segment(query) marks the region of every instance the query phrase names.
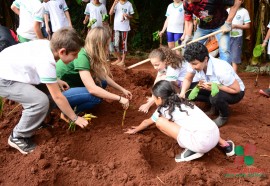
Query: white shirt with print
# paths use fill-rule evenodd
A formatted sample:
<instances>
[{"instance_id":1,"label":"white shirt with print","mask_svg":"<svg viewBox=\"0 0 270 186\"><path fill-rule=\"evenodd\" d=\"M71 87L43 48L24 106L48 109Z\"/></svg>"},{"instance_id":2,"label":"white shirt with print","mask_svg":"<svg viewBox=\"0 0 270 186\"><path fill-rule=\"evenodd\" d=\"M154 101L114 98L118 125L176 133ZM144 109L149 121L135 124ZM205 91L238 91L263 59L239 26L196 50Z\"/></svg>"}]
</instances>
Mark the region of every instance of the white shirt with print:
<instances>
[{"instance_id":1,"label":"white shirt with print","mask_svg":"<svg viewBox=\"0 0 270 186\"><path fill-rule=\"evenodd\" d=\"M43 21L44 9L41 2L38 0L15 0L12 4L20 10L19 21L19 26L17 30L17 34L27 39L32 40L37 39L36 33L34 31L34 22L36 21L42 23Z\"/></svg>"},{"instance_id":2,"label":"white shirt with print","mask_svg":"<svg viewBox=\"0 0 270 186\"><path fill-rule=\"evenodd\" d=\"M236 74L231 65L226 62L226 61L215 58L209 55L209 59L206 73L202 70L198 72L190 67L192 66L188 66L187 72L189 72L197 75L197 77L205 82L210 82L220 84L225 86L229 86L232 85L235 80L237 80L240 86L240 90L243 91L245 90L245 87L243 82L237 74Z\"/></svg>"},{"instance_id":3,"label":"white shirt with print","mask_svg":"<svg viewBox=\"0 0 270 186\"><path fill-rule=\"evenodd\" d=\"M124 13L127 14L131 15L134 14L134 10L132 4L128 1L127 1L123 4L120 3L120 1L115 5L114 10L115 14L114 23L114 30L121 31L130 31L130 20L128 19L124 19L123 16Z\"/></svg>"},{"instance_id":4,"label":"white shirt with print","mask_svg":"<svg viewBox=\"0 0 270 186\"><path fill-rule=\"evenodd\" d=\"M183 3L176 7L173 2L168 6L167 10L166 15L168 18L168 23L167 30L168 32L177 33L183 33L184 25L184 10Z\"/></svg>"},{"instance_id":5,"label":"white shirt with print","mask_svg":"<svg viewBox=\"0 0 270 186\"><path fill-rule=\"evenodd\" d=\"M70 8L68 8L66 3L65 0L51 0L46 3L45 4L45 13L48 14L49 14L51 22L52 27L52 31L55 32L60 29L64 27L68 27L69 25L68 19L67 18L65 14L65 10L66 11Z\"/></svg>"},{"instance_id":6,"label":"white shirt with print","mask_svg":"<svg viewBox=\"0 0 270 186\"><path fill-rule=\"evenodd\" d=\"M57 83L56 70L56 62L50 47L50 42L47 40L35 40L30 42L20 43L7 48L0 53L0 78L8 80L11 80L24 83L32 84L36 85L42 83Z\"/></svg>"},{"instance_id":7,"label":"white shirt with print","mask_svg":"<svg viewBox=\"0 0 270 186\"><path fill-rule=\"evenodd\" d=\"M243 9L242 7L238 9L236 14L234 18L233 19L232 24L234 25L238 24L236 25L243 25L251 22L250 17L248 12L244 7ZM243 35L243 31L242 29L234 28L236 29L232 29L231 33L230 31L230 36L233 37L239 37ZM227 9L228 13L230 12L230 8Z\"/></svg>"},{"instance_id":8,"label":"white shirt with print","mask_svg":"<svg viewBox=\"0 0 270 186\"><path fill-rule=\"evenodd\" d=\"M91 2L87 4L84 14L88 15L90 16L89 21L93 20L94 19L98 20L96 21L97 22L90 27L93 28L100 26L103 26L102 21L102 16L106 14L107 14L107 12L106 8L104 4L102 4L96 5L92 3L94 2Z\"/></svg>"}]
</instances>

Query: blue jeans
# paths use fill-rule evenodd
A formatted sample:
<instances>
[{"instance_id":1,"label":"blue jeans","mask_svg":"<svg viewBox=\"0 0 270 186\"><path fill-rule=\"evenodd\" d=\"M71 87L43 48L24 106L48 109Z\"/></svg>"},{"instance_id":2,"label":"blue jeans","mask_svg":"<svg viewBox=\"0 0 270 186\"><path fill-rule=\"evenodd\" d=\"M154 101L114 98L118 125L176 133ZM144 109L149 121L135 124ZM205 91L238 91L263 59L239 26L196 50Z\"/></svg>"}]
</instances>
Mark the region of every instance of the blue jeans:
<instances>
[{"instance_id":1,"label":"blue jeans","mask_svg":"<svg viewBox=\"0 0 270 186\"><path fill-rule=\"evenodd\" d=\"M76 107L76 111L74 112L79 113L85 111L85 110L93 108L96 105L101 103L102 99L93 95L92 96L86 88L87 87L74 87L76 88L71 88L68 90L63 92L63 94L67 99L71 107L74 108ZM106 81L102 81L102 85L101 85L104 90L107 86L107 82Z\"/></svg>"},{"instance_id":2,"label":"blue jeans","mask_svg":"<svg viewBox=\"0 0 270 186\"><path fill-rule=\"evenodd\" d=\"M217 34L216 37L218 41L219 45L219 53L220 59L227 61L229 63L231 63L230 54L230 34L229 32L225 34L221 33ZM198 27L195 33L194 34L193 40L203 36L207 35L220 29L221 28L211 29L202 29ZM205 39L198 42L203 43L208 39Z\"/></svg>"}]
</instances>

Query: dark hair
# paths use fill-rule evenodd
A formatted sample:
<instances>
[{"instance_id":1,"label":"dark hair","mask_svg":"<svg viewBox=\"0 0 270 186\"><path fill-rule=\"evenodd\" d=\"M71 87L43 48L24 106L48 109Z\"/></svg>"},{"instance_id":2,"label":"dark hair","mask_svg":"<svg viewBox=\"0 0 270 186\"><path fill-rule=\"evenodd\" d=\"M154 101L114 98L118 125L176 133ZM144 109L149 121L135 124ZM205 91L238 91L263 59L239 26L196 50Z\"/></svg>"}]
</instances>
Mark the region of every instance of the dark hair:
<instances>
[{"instance_id":1,"label":"dark hair","mask_svg":"<svg viewBox=\"0 0 270 186\"><path fill-rule=\"evenodd\" d=\"M84 45L84 41L80 38L75 29L71 28L64 28L57 30L53 35L51 41L50 39L50 44L51 48L53 51L57 51L61 49L61 48L65 48L66 50L66 54L68 54L70 52L75 52L80 50Z\"/></svg>"},{"instance_id":2,"label":"dark hair","mask_svg":"<svg viewBox=\"0 0 270 186\"><path fill-rule=\"evenodd\" d=\"M175 53L177 52L171 50L170 48L166 47L161 47L157 49L155 49L149 54L149 58L159 58L161 61L166 63L166 67L167 66L171 65L170 66L175 69L180 68L181 68L182 64L182 63L184 60L182 56L183 55L179 55Z\"/></svg>"},{"instance_id":3,"label":"dark hair","mask_svg":"<svg viewBox=\"0 0 270 186\"><path fill-rule=\"evenodd\" d=\"M184 59L190 63L191 62L195 60L197 60L201 62L202 62L206 59L204 58L207 57L209 58L209 54L207 48L202 44L198 42L193 42L195 43L192 43L188 45L187 46L184 53Z\"/></svg>"},{"instance_id":4,"label":"dark hair","mask_svg":"<svg viewBox=\"0 0 270 186\"><path fill-rule=\"evenodd\" d=\"M176 107L178 107L181 112L186 112L188 116L188 112L186 110L182 110L181 105L182 104L188 106L193 109L194 107L194 105L186 99L185 98L181 98L177 95L176 91L173 87L172 83L168 81L164 80L160 80L162 81L158 81L152 88L152 93L155 97L159 97L162 99L162 103L158 108L158 113L161 115L160 109L163 107L168 107L168 109L170 117L169 121L173 121L172 114Z\"/></svg>"}]
</instances>

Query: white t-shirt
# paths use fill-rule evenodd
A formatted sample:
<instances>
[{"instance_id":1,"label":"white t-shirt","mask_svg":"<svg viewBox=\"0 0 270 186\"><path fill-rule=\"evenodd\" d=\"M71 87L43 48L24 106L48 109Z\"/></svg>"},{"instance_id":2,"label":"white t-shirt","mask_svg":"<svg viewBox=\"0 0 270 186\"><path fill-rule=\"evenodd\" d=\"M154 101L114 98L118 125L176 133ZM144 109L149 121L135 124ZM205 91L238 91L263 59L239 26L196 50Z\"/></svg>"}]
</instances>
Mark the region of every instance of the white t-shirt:
<instances>
[{"instance_id":1,"label":"white t-shirt","mask_svg":"<svg viewBox=\"0 0 270 186\"><path fill-rule=\"evenodd\" d=\"M209 54L209 59L207 68L206 75L203 70L198 72L198 71L192 69L190 65L188 67L187 72L194 73L192 74L197 74L200 80L202 80L206 82L211 82L220 84L225 86L229 86L232 85L235 80L237 80L240 86L240 90L243 91L245 90L245 87L243 82L237 74L236 74L231 65L226 62L226 61L215 58L210 55Z\"/></svg>"},{"instance_id":2,"label":"white t-shirt","mask_svg":"<svg viewBox=\"0 0 270 186\"><path fill-rule=\"evenodd\" d=\"M31 84L50 83L57 83L56 70L56 62L54 58L53 54L50 48L50 44L48 40L35 40L29 42L21 43L7 48L0 53L0 78L8 80L11 80L19 82Z\"/></svg>"},{"instance_id":3,"label":"white t-shirt","mask_svg":"<svg viewBox=\"0 0 270 186\"><path fill-rule=\"evenodd\" d=\"M90 27L93 28L100 26L103 26L102 21L102 16L108 13L107 12L105 5L103 4L98 5L98 6L93 4L92 2L91 2L87 4L84 14L88 15L90 16L89 21L93 20L94 19L98 20L96 21L97 22Z\"/></svg>"},{"instance_id":4,"label":"white t-shirt","mask_svg":"<svg viewBox=\"0 0 270 186\"><path fill-rule=\"evenodd\" d=\"M178 107L172 112L172 117L173 115L172 121L179 125L180 126L190 131L211 131L217 127L215 123L201 110L196 106L194 104L194 109L190 108L190 107L183 104L181 104L181 109L187 111L188 115L186 112L181 112ZM170 116L167 109L169 109L164 107L160 109L162 116L170 120ZM151 117L152 121L156 122L159 116L158 109L157 109Z\"/></svg>"},{"instance_id":5,"label":"white t-shirt","mask_svg":"<svg viewBox=\"0 0 270 186\"><path fill-rule=\"evenodd\" d=\"M179 6L175 7L174 3L172 3L168 6L167 10L166 15L168 18L168 23L167 30L168 32L177 33L183 33L184 25L184 9L183 4L182 2Z\"/></svg>"},{"instance_id":6,"label":"white t-shirt","mask_svg":"<svg viewBox=\"0 0 270 186\"><path fill-rule=\"evenodd\" d=\"M128 19L124 19L123 16L124 13L127 14L131 15L135 13L134 12L132 5L129 1L127 1L123 4L122 5L119 1L115 6L114 11L115 12L114 23L114 30L121 31L130 31L130 20Z\"/></svg>"},{"instance_id":7,"label":"white t-shirt","mask_svg":"<svg viewBox=\"0 0 270 186\"><path fill-rule=\"evenodd\" d=\"M268 43L267 54L270 54L270 41L269 43L270 38L268 41ZM270 21L269 24L267 26L268 29L270 29Z\"/></svg>"},{"instance_id":8,"label":"white t-shirt","mask_svg":"<svg viewBox=\"0 0 270 186\"><path fill-rule=\"evenodd\" d=\"M187 70L187 68L189 64L188 62L184 62L183 61L182 66L183 67L175 69L170 66L167 67L166 74L166 80L169 81L180 81L182 83L185 77ZM199 80L199 79L196 74L195 75L192 82L198 82Z\"/></svg>"},{"instance_id":9,"label":"white t-shirt","mask_svg":"<svg viewBox=\"0 0 270 186\"><path fill-rule=\"evenodd\" d=\"M55 32L60 29L64 27L68 27L69 25L68 19L67 18L65 14L65 11L69 10L68 9L67 5L65 1L66 0L51 0L44 4L45 9L45 13L50 15L50 18L52 27L52 31Z\"/></svg>"},{"instance_id":10,"label":"white t-shirt","mask_svg":"<svg viewBox=\"0 0 270 186\"><path fill-rule=\"evenodd\" d=\"M19 21L19 26L17 30L17 34L27 39L32 40L37 39L36 33L34 31L34 23L35 21L43 23L43 18L44 10L42 4L39 0L15 0L12 4L20 10Z\"/></svg>"},{"instance_id":11,"label":"white t-shirt","mask_svg":"<svg viewBox=\"0 0 270 186\"><path fill-rule=\"evenodd\" d=\"M233 19L232 24L239 25L241 25L246 24L251 22L250 17L248 12L244 7L243 9L242 7L238 9L236 14L234 18ZM231 33L230 31L230 36L233 37L239 37L243 35L243 30L241 29L232 29ZM230 12L230 8L227 9L228 13Z\"/></svg>"}]
</instances>

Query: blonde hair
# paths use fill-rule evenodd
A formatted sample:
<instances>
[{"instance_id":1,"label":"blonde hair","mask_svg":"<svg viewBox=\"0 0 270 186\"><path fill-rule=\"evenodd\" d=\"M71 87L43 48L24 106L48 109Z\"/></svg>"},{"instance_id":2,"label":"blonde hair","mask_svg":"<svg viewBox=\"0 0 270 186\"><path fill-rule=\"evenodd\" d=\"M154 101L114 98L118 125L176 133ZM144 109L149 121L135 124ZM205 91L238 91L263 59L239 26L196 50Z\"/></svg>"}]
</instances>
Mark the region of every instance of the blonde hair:
<instances>
[{"instance_id":1,"label":"blonde hair","mask_svg":"<svg viewBox=\"0 0 270 186\"><path fill-rule=\"evenodd\" d=\"M184 60L182 56L177 54L173 51L167 47L161 47L157 49L155 49L149 54L149 58L159 58L161 61L166 63L166 66L170 66L175 69L180 68L182 65L182 63Z\"/></svg>"},{"instance_id":2,"label":"blonde hair","mask_svg":"<svg viewBox=\"0 0 270 186\"><path fill-rule=\"evenodd\" d=\"M108 47L109 43L108 42L111 36L108 30L102 27L96 27L92 29L91 29L87 35L85 42L85 46L84 47L90 59L90 65L91 69L90 71L96 79L99 82L105 79L107 75L111 77L111 74L107 60Z\"/></svg>"},{"instance_id":3,"label":"blonde hair","mask_svg":"<svg viewBox=\"0 0 270 186\"><path fill-rule=\"evenodd\" d=\"M71 28L64 28L60 29L54 33L51 40L50 41L50 46L52 50L56 52L62 48L65 48L66 50L66 54L68 54L70 52L74 52L78 51L83 47L84 43L84 41L80 38L75 29Z\"/></svg>"}]
</instances>

